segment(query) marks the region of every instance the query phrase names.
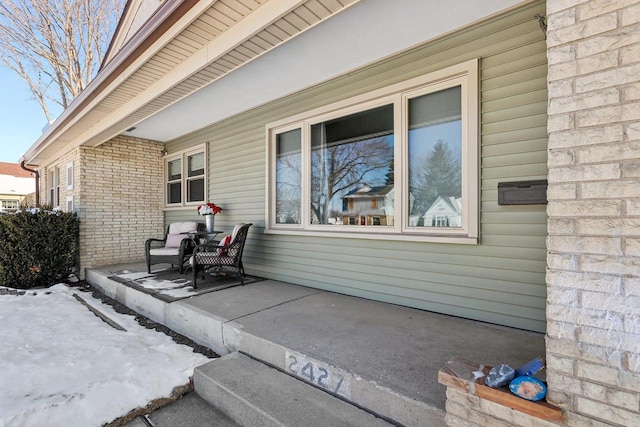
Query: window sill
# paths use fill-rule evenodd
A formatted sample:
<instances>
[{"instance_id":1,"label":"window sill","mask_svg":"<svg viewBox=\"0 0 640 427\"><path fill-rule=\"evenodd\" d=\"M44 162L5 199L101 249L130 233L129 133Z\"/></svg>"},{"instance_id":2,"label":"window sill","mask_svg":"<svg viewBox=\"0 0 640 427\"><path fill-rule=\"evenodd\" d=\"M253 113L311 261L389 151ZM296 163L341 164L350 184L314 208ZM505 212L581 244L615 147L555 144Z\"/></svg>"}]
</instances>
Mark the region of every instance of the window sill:
<instances>
[{"instance_id":1,"label":"window sill","mask_svg":"<svg viewBox=\"0 0 640 427\"><path fill-rule=\"evenodd\" d=\"M296 229L269 229L265 228L264 234L285 235L291 235L317 237L344 238L354 239L373 240L406 241L433 243L442 243L457 244L476 245L479 243L478 238L465 236L443 235L429 235L414 233L384 233L362 232L357 233L340 231L320 231Z\"/></svg>"}]
</instances>

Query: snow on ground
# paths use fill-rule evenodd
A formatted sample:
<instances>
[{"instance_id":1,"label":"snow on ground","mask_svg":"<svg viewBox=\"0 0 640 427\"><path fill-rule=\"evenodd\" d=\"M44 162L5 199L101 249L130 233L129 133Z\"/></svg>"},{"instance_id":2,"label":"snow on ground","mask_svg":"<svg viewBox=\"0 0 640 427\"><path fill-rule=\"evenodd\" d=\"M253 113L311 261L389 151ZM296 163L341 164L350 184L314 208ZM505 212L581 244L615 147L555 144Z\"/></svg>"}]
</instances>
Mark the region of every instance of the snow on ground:
<instances>
[{"instance_id":1,"label":"snow on ground","mask_svg":"<svg viewBox=\"0 0 640 427\"><path fill-rule=\"evenodd\" d=\"M174 387L188 383L195 367L207 362L209 358L193 352L190 347L179 345L166 335L140 326L132 316L119 314L87 293L79 292L64 285L57 285L45 291L29 292L23 296L0 295L0 367L0 427L27 426L100 426L158 398L170 396ZM72 296L76 293L91 305L125 328L127 332L118 331L97 317Z\"/></svg>"}]
</instances>

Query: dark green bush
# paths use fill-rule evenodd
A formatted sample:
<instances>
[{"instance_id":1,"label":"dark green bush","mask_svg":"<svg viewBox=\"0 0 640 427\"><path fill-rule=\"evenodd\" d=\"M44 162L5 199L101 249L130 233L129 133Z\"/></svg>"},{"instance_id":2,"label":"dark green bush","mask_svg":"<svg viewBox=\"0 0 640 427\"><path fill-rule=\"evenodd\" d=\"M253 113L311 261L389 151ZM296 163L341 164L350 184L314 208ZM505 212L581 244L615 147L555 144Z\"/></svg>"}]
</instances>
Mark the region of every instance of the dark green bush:
<instances>
[{"instance_id":1,"label":"dark green bush","mask_svg":"<svg viewBox=\"0 0 640 427\"><path fill-rule=\"evenodd\" d=\"M15 214L0 216L0 285L14 288L27 289L34 287L48 287L65 280L78 269L79 261L79 221L75 213L68 213L44 208L37 212L22 211Z\"/></svg>"}]
</instances>

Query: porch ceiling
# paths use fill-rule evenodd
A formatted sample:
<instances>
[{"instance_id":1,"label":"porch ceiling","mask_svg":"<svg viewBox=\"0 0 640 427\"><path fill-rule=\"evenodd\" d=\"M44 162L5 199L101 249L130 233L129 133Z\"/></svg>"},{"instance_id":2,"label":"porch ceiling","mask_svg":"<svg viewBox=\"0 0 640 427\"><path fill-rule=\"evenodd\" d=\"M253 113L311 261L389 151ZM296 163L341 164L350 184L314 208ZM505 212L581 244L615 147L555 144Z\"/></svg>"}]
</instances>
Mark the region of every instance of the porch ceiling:
<instances>
[{"instance_id":1,"label":"porch ceiling","mask_svg":"<svg viewBox=\"0 0 640 427\"><path fill-rule=\"evenodd\" d=\"M102 71L110 76L98 76L87 89L31 148L24 157L28 164L37 165L61 150L84 145L97 146L235 70L359 1L355 0L212 0L192 3L177 12L178 6L165 14L180 13L170 28L151 42L137 58L129 58L127 67L113 71L107 67ZM122 55L133 55L123 49Z\"/></svg>"}]
</instances>

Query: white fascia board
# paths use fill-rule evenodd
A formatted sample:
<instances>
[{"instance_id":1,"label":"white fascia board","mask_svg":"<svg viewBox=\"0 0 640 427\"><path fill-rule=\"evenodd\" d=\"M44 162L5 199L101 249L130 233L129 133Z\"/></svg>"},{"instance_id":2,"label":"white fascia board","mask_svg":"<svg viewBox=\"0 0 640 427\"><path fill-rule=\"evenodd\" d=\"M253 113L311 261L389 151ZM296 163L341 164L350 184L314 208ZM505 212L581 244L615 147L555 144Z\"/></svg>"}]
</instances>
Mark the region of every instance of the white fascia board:
<instances>
[{"instance_id":1,"label":"white fascia board","mask_svg":"<svg viewBox=\"0 0 640 427\"><path fill-rule=\"evenodd\" d=\"M532 1L512 0L462 0L446 2L439 0L362 0L342 12L191 95L136 125L136 130L126 134L161 141L169 141L250 109L366 66L489 17L499 14Z\"/></svg>"},{"instance_id":2,"label":"white fascia board","mask_svg":"<svg viewBox=\"0 0 640 427\"><path fill-rule=\"evenodd\" d=\"M91 96L95 87L111 76L112 69L117 69L119 63L126 59L127 52L120 52L125 55L120 59L116 56L89 84L71 104L34 143L22 157L29 165L37 157L41 156L45 150L51 152L51 145L55 143L59 145L67 145L71 142L60 136L72 126L77 123L102 100L145 63L149 59L206 10L218 0L199 0L196 5L177 21L170 30L166 32L157 40L138 58L119 75L114 78L107 87L86 106L82 110L78 107L87 97ZM123 51L129 49L134 50L137 45L130 41L131 45L126 47ZM58 127L57 123L61 123L71 117L71 119L63 126ZM85 127L90 128L95 123L87 123ZM139 39L138 44L144 41Z\"/></svg>"},{"instance_id":3,"label":"white fascia board","mask_svg":"<svg viewBox=\"0 0 640 427\"><path fill-rule=\"evenodd\" d=\"M152 100L161 95L206 66L225 55L230 51L280 18L307 1L308 0L279 0L264 4L248 16L226 31L221 34L212 41L176 67L140 94L123 105L103 120L95 124L76 139L75 146L83 145L89 141L89 145L98 145L103 142L105 138L98 140L91 140L91 138L127 117ZM114 132L108 139L121 133L124 129Z\"/></svg>"}]
</instances>

